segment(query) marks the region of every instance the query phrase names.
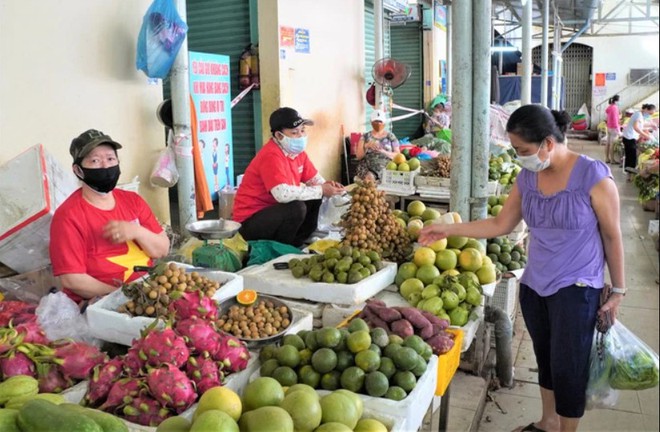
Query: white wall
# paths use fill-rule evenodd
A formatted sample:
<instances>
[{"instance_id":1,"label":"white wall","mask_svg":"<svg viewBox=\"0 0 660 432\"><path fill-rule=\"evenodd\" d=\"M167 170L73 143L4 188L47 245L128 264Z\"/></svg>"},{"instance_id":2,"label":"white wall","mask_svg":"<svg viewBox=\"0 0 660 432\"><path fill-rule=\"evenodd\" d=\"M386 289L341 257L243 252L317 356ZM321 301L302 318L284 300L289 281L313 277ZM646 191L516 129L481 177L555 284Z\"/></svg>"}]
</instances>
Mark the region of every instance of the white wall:
<instances>
[{"instance_id":1,"label":"white wall","mask_svg":"<svg viewBox=\"0 0 660 432\"><path fill-rule=\"evenodd\" d=\"M341 125L345 134L364 130L365 105L363 90L365 86L363 23L364 19L363 2L352 0L337 0L330 2L315 2L311 8L309 0L259 0L260 77L262 82L262 110L263 138L267 139L270 134L268 120L273 110L281 106L289 106L299 111L301 115L314 120L315 125L308 128L309 140L307 152L315 165L326 179L340 180L342 145ZM279 26L309 29L310 53L295 52L294 48L280 47Z\"/></svg>"},{"instance_id":2,"label":"white wall","mask_svg":"<svg viewBox=\"0 0 660 432\"><path fill-rule=\"evenodd\" d=\"M616 74L616 81L606 81L606 95L601 97L592 96L592 110L599 104L623 89L628 85L628 77L630 69L650 69L659 67L660 55L659 51L660 47L658 35L652 36L628 36L606 37L585 37L579 38L579 42L593 47L593 73L605 73L612 72ZM595 127L604 115L604 111L600 113L592 111L592 127ZM658 93L652 96L642 103L654 103L658 107Z\"/></svg>"},{"instance_id":3,"label":"white wall","mask_svg":"<svg viewBox=\"0 0 660 432\"><path fill-rule=\"evenodd\" d=\"M164 133L155 116L155 110L162 98L162 85L149 85L144 74L135 69L136 41L143 17L150 4L150 0L113 1L99 0L69 0L65 1L22 0L0 2L0 98L0 165L34 144L41 143L68 170L72 162L68 149L72 138L90 128L100 129L125 146L119 151L122 173L120 182L128 182L136 175L140 177L140 193L149 203L160 221L170 222L167 190L149 186L148 177L159 150L164 144Z\"/></svg>"}]
</instances>

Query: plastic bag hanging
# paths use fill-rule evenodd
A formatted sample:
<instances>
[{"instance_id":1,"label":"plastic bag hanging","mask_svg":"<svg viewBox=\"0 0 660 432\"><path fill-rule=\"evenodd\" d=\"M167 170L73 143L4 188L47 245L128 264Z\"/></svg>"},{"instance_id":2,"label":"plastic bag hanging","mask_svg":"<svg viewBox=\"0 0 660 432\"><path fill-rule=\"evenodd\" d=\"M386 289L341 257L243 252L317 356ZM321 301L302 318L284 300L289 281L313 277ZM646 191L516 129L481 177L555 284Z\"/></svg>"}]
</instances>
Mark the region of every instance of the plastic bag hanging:
<instances>
[{"instance_id":1,"label":"plastic bag hanging","mask_svg":"<svg viewBox=\"0 0 660 432\"><path fill-rule=\"evenodd\" d=\"M180 17L172 0L154 0L144 17L140 32L138 37L136 65L137 69L142 70L149 78L165 78L168 74L187 33L188 27Z\"/></svg>"},{"instance_id":2,"label":"plastic bag hanging","mask_svg":"<svg viewBox=\"0 0 660 432\"><path fill-rule=\"evenodd\" d=\"M152 186L166 188L173 187L177 182L179 178L179 174L176 165L176 156L173 148L174 144L172 136L173 132L170 130L168 133L168 145L160 153L150 175L150 182Z\"/></svg>"}]
</instances>

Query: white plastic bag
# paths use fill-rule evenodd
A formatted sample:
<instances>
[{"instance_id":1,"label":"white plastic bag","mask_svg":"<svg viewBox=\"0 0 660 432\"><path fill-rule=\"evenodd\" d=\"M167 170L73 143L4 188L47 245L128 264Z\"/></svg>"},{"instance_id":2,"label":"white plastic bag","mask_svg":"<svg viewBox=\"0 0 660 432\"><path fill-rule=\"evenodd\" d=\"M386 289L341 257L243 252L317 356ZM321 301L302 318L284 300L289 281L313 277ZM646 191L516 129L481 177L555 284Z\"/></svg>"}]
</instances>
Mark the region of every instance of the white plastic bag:
<instances>
[{"instance_id":1,"label":"white plastic bag","mask_svg":"<svg viewBox=\"0 0 660 432\"><path fill-rule=\"evenodd\" d=\"M350 197L347 193L343 195L336 195L329 198L324 196L319 210L318 221L318 229L323 230L335 230L339 229L338 224L340 221L343 214L348 210L350 202Z\"/></svg>"},{"instance_id":2,"label":"white plastic bag","mask_svg":"<svg viewBox=\"0 0 660 432\"><path fill-rule=\"evenodd\" d=\"M79 306L69 297L61 291L42 297L36 310L37 319L49 339L52 340L67 338L88 343L97 346L101 346L101 341L92 336L85 314L81 314Z\"/></svg>"},{"instance_id":3,"label":"white plastic bag","mask_svg":"<svg viewBox=\"0 0 660 432\"><path fill-rule=\"evenodd\" d=\"M168 144L166 148L161 151L155 164L150 176L150 182L153 186L166 188L173 187L177 182L179 178L179 174L176 165L176 156L173 147L173 140L172 133L171 130L168 134Z\"/></svg>"}]
</instances>

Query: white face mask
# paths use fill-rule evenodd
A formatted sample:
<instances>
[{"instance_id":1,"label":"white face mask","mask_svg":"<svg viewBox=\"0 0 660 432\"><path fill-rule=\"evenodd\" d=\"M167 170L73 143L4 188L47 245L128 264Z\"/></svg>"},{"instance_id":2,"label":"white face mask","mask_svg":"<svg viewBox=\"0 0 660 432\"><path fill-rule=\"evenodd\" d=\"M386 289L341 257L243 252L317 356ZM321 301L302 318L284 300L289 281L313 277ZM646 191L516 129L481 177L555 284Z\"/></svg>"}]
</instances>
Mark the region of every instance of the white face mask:
<instances>
[{"instance_id":1,"label":"white face mask","mask_svg":"<svg viewBox=\"0 0 660 432\"><path fill-rule=\"evenodd\" d=\"M550 160L549 158L543 161L539 158L538 154L540 152L542 145L537 152L537 153L529 156L522 156L518 155L517 158L520 162L522 167L530 171L539 172L547 168L550 164Z\"/></svg>"}]
</instances>

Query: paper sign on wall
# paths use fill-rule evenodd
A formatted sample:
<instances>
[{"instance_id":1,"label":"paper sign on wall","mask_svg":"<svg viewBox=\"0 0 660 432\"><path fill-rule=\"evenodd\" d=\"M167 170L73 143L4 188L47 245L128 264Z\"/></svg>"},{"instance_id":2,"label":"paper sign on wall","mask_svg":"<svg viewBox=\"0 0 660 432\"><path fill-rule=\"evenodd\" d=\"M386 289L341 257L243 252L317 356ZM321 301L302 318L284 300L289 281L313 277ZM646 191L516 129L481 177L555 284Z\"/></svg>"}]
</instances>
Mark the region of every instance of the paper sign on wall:
<instances>
[{"instance_id":1,"label":"paper sign on wall","mask_svg":"<svg viewBox=\"0 0 660 432\"><path fill-rule=\"evenodd\" d=\"M279 30L280 36L280 47L294 47L294 27L280 26Z\"/></svg>"},{"instance_id":2,"label":"paper sign on wall","mask_svg":"<svg viewBox=\"0 0 660 432\"><path fill-rule=\"evenodd\" d=\"M446 31L447 18L446 17L447 12L446 6L444 6L437 0L434 4L434 10L433 8L434 16L434 25L440 29Z\"/></svg>"},{"instance_id":3,"label":"paper sign on wall","mask_svg":"<svg viewBox=\"0 0 660 432\"><path fill-rule=\"evenodd\" d=\"M310 53L310 40L309 29L297 28L295 30L294 38L295 52L304 53Z\"/></svg>"},{"instance_id":4,"label":"paper sign on wall","mask_svg":"<svg viewBox=\"0 0 660 432\"><path fill-rule=\"evenodd\" d=\"M594 85L597 87L601 87L606 85L606 80L605 73L597 73L595 74L595 78Z\"/></svg>"},{"instance_id":5,"label":"paper sign on wall","mask_svg":"<svg viewBox=\"0 0 660 432\"><path fill-rule=\"evenodd\" d=\"M615 81L616 79L616 73L612 72L610 73L606 73L606 80L609 81Z\"/></svg>"}]
</instances>

